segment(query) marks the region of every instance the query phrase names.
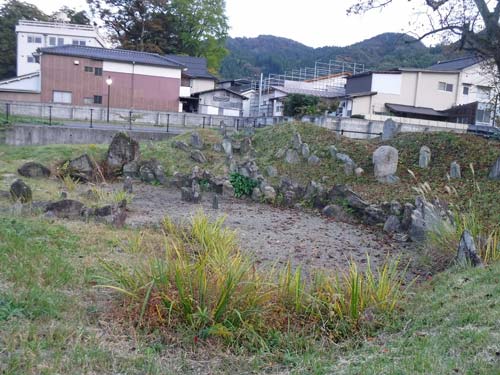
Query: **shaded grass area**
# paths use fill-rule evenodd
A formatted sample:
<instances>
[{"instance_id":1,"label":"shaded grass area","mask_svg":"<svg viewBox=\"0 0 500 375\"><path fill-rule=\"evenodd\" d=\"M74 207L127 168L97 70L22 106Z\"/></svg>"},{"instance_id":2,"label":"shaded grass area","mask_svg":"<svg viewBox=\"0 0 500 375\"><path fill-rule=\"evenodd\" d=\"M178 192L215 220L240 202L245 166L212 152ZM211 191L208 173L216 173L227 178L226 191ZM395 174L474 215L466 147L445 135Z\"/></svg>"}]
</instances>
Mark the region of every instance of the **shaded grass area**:
<instances>
[{"instance_id":1,"label":"shaded grass area","mask_svg":"<svg viewBox=\"0 0 500 375\"><path fill-rule=\"evenodd\" d=\"M14 124L19 123L30 124L53 125L62 125L63 123L59 121L54 120L50 121L49 118L46 118L31 116L9 115L8 120L5 113L0 113L0 123L6 124Z\"/></svg>"}]
</instances>

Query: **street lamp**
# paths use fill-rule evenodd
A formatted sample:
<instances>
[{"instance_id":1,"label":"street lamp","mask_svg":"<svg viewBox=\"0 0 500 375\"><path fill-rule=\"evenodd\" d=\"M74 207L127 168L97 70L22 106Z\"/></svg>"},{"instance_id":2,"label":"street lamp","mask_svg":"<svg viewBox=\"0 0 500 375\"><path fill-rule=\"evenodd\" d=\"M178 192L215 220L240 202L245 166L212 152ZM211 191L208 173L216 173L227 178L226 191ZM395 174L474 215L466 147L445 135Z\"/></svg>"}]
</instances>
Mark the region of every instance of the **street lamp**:
<instances>
[{"instance_id":1,"label":"street lamp","mask_svg":"<svg viewBox=\"0 0 500 375\"><path fill-rule=\"evenodd\" d=\"M107 123L109 123L110 109L110 89L113 81L112 80L110 76L108 76L107 80L106 78L106 82L108 89L107 107Z\"/></svg>"}]
</instances>

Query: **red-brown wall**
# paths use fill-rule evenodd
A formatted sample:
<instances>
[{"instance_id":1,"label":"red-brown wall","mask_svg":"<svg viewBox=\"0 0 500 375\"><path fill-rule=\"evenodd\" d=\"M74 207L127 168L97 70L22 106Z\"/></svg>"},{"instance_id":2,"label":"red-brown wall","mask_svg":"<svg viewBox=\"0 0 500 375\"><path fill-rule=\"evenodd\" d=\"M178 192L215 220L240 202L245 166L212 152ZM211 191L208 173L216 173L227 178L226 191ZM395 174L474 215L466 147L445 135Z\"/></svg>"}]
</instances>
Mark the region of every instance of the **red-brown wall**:
<instances>
[{"instance_id":1,"label":"red-brown wall","mask_svg":"<svg viewBox=\"0 0 500 375\"><path fill-rule=\"evenodd\" d=\"M110 107L141 110L170 111L178 111L179 101L180 79L103 71L103 76L97 76L92 72L84 72L85 66L103 68L103 62L84 58L53 55L41 55L41 102L48 103L53 103L53 91L65 91L72 92L72 105L79 106L85 106L84 98L93 98L95 94L102 96L102 106L107 106L108 100L108 88L106 84L106 78L111 77L113 82L110 89ZM73 64L75 60L79 61L78 65ZM93 107L99 104L92 104Z\"/></svg>"},{"instance_id":2,"label":"red-brown wall","mask_svg":"<svg viewBox=\"0 0 500 375\"><path fill-rule=\"evenodd\" d=\"M3 100L17 102L40 102L40 94L36 93L32 93L14 92L2 91L4 92L0 92L0 100Z\"/></svg>"}]
</instances>

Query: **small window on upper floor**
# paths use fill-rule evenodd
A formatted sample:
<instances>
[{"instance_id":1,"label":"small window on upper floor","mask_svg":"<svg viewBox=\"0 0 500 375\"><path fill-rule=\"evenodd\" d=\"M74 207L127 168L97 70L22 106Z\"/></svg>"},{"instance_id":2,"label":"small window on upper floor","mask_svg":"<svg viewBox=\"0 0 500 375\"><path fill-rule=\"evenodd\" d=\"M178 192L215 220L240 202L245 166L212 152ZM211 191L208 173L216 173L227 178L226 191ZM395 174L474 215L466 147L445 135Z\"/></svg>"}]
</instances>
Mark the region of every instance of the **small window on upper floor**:
<instances>
[{"instance_id":1,"label":"small window on upper floor","mask_svg":"<svg viewBox=\"0 0 500 375\"><path fill-rule=\"evenodd\" d=\"M464 86L463 89L463 95L467 96L468 94L469 96L470 87L468 86Z\"/></svg>"},{"instance_id":2,"label":"small window on upper floor","mask_svg":"<svg viewBox=\"0 0 500 375\"><path fill-rule=\"evenodd\" d=\"M89 66L85 66L84 71L87 72L93 72L94 70L94 68Z\"/></svg>"},{"instance_id":3,"label":"small window on upper floor","mask_svg":"<svg viewBox=\"0 0 500 375\"><path fill-rule=\"evenodd\" d=\"M57 45L59 46L64 45L64 38L58 38L57 41Z\"/></svg>"},{"instance_id":4,"label":"small window on upper floor","mask_svg":"<svg viewBox=\"0 0 500 375\"><path fill-rule=\"evenodd\" d=\"M478 86L477 91L477 99L481 101L486 101L490 100L491 90L491 88Z\"/></svg>"},{"instance_id":5,"label":"small window on upper floor","mask_svg":"<svg viewBox=\"0 0 500 375\"><path fill-rule=\"evenodd\" d=\"M27 62L30 63L34 63L36 62L34 57L32 56L27 56Z\"/></svg>"},{"instance_id":6,"label":"small window on upper floor","mask_svg":"<svg viewBox=\"0 0 500 375\"><path fill-rule=\"evenodd\" d=\"M28 43L41 44L42 42L42 38L39 36L35 36L31 35L30 37L29 35L27 39Z\"/></svg>"},{"instance_id":7,"label":"small window on upper floor","mask_svg":"<svg viewBox=\"0 0 500 375\"><path fill-rule=\"evenodd\" d=\"M94 104L102 104L102 96L98 95L94 95Z\"/></svg>"},{"instance_id":8,"label":"small window on upper floor","mask_svg":"<svg viewBox=\"0 0 500 375\"><path fill-rule=\"evenodd\" d=\"M57 38L55 37L49 37L49 45L52 46L56 46L57 42Z\"/></svg>"},{"instance_id":9,"label":"small window on upper floor","mask_svg":"<svg viewBox=\"0 0 500 375\"><path fill-rule=\"evenodd\" d=\"M96 67L94 69L94 74L97 76L102 76L103 71L102 68Z\"/></svg>"},{"instance_id":10,"label":"small window on upper floor","mask_svg":"<svg viewBox=\"0 0 500 375\"><path fill-rule=\"evenodd\" d=\"M451 84L444 82L439 82L438 85L438 90L442 91L453 92L453 84Z\"/></svg>"},{"instance_id":11,"label":"small window on upper floor","mask_svg":"<svg viewBox=\"0 0 500 375\"><path fill-rule=\"evenodd\" d=\"M86 41L83 40L73 39L72 42L73 45L77 45L84 46L86 45Z\"/></svg>"}]
</instances>

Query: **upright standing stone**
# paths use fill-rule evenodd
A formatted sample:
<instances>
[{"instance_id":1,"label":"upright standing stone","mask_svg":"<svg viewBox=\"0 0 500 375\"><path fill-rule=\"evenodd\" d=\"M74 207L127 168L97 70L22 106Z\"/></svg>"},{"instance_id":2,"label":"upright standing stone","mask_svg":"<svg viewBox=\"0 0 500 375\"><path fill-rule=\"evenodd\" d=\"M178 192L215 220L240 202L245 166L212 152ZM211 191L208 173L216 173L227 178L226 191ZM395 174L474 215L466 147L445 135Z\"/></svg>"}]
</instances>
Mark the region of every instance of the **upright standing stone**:
<instances>
[{"instance_id":1,"label":"upright standing stone","mask_svg":"<svg viewBox=\"0 0 500 375\"><path fill-rule=\"evenodd\" d=\"M200 134L198 132L194 132L192 133L191 134L190 143L193 148L200 150L203 148L203 141Z\"/></svg>"},{"instance_id":2,"label":"upright standing stone","mask_svg":"<svg viewBox=\"0 0 500 375\"><path fill-rule=\"evenodd\" d=\"M296 164L300 162L299 156L297 151L294 149L288 149L286 152L285 158L285 162L289 164Z\"/></svg>"},{"instance_id":3,"label":"upright standing stone","mask_svg":"<svg viewBox=\"0 0 500 375\"><path fill-rule=\"evenodd\" d=\"M17 180L13 182L10 188L10 192L11 196L14 201L18 201L22 203L26 203L31 202L32 198L32 191L30 187L23 181L21 179L17 179Z\"/></svg>"},{"instance_id":4,"label":"upright standing stone","mask_svg":"<svg viewBox=\"0 0 500 375\"><path fill-rule=\"evenodd\" d=\"M219 203L217 194L214 194L212 202L212 208L214 209L218 209L219 207Z\"/></svg>"},{"instance_id":5,"label":"upright standing stone","mask_svg":"<svg viewBox=\"0 0 500 375\"><path fill-rule=\"evenodd\" d=\"M252 142L251 138L247 137L242 140L240 148L240 152L242 155L246 154L250 152L252 148Z\"/></svg>"},{"instance_id":6,"label":"upright standing stone","mask_svg":"<svg viewBox=\"0 0 500 375\"><path fill-rule=\"evenodd\" d=\"M373 154L374 173L377 180L382 183L394 183L399 181L399 178L395 176L397 171L398 161L398 150L393 147L389 146L380 146Z\"/></svg>"},{"instance_id":7,"label":"upright standing stone","mask_svg":"<svg viewBox=\"0 0 500 375\"><path fill-rule=\"evenodd\" d=\"M308 159L310 155L310 151L309 146L307 143L302 143L301 148L301 152L302 156L304 159Z\"/></svg>"},{"instance_id":8,"label":"upright standing stone","mask_svg":"<svg viewBox=\"0 0 500 375\"><path fill-rule=\"evenodd\" d=\"M393 138L397 131L397 125L393 120L389 118L384 123L382 136L382 140L388 140Z\"/></svg>"},{"instance_id":9,"label":"upright standing stone","mask_svg":"<svg viewBox=\"0 0 500 375\"><path fill-rule=\"evenodd\" d=\"M231 140L228 138L224 138L222 144L222 146L227 157L232 157L233 153Z\"/></svg>"},{"instance_id":10,"label":"upright standing stone","mask_svg":"<svg viewBox=\"0 0 500 375\"><path fill-rule=\"evenodd\" d=\"M132 178L130 176L126 176L124 182L123 187L123 191L129 194L132 194L133 190Z\"/></svg>"},{"instance_id":11,"label":"upright standing stone","mask_svg":"<svg viewBox=\"0 0 500 375\"><path fill-rule=\"evenodd\" d=\"M126 134L124 133L117 133L114 137L108 149L106 160L106 165L107 163L109 169L114 172L121 172L124 165L139 159L140 155L139 150L139 143Z\"/></svg>"},{"instance_id":12,"label":"upright standing stone","mask_svg":"<svg viewBox=\"0 0 500 375\"><path fill-rule=\"evenodd\" d=\"M482 266L483 265L482 261L478 255L475 244L474 239L468 230L465 230L462 235L460 241L458 248L457 253L456 259L459 264L464 265L471 265L474 267Z\"/></svg>"},{"instance_id":13,"label":"upright standing stone","mask_svg":"<svg viewBox=\"0 0 500 375\"><path fill-rule=\"evenodd\" d=\"M495 180L500 180L500 156L496 161L494 165L492 166L489 174L489 178Z\"/></svg>"},{"instance_id":14,"label":"upright standing stone","mask_svg":"<svg viewBox=\"0 0 500 375\"><path fill-rule=\"evenodd\" d=\"M292 139L292 145L295 150L300 151L301 147L303 142L302 143L301 135L297 132L295 132Z\"/></svg>"},{"instance_id":15,"label":"upright standing stone","mask_svg":"<svg viewBox=\"0 0 500 375\"><path fill-rule=\"evenodd\" d=\"M338 150L337 150L336 146L332 145L329 147L329 151L332 158L336 159L337 157Z\"/></svg>"},{"instance_id":16,"label":"upright standing stone","mask_svg":"<svg viewBox=\"0 0 500 375\"><path fill-rule=\"evenodd\" d=\"M459 164L455 161L453 161L450 166L450 178L455 179L460 179L461 177L461 168Z\"/></svg>"},{"instance_id":17,"label":"upright standing stone","mask_svg":"<svg viewBox=\"0 0 500 375\"><path fill-rule=\"evenodd\" d=\"M424 169L428 168L430 163L431 157L431 152L430 148L426 146L422 146L420 150L419 157L419 167Z\"/></svg>"}]
</instances>

